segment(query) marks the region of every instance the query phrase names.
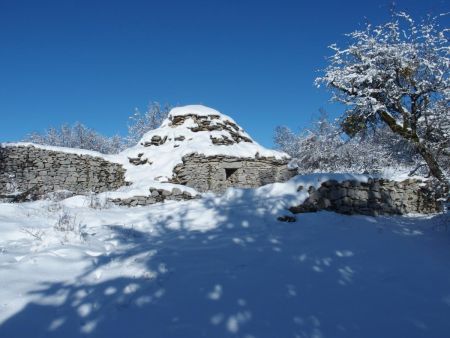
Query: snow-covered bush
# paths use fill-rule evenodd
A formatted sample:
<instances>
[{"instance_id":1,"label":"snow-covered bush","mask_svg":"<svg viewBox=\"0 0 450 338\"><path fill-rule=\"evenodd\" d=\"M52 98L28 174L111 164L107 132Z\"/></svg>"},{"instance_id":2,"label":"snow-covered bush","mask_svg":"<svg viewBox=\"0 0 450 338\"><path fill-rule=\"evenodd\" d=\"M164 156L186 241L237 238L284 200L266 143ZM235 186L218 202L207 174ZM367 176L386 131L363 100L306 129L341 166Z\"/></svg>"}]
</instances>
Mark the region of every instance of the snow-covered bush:
<instances>
[{"instance_id":1,"label":"snow-covered bush","mask_svg":"<svg viewBox=\"0 0 450 338\"><path fill-rule=\"evenodd\" d=\"M108 200L107 196L100 196L97 194L93 192L92 192L88 194L88 207L92 209L98 209L96 210L105 209L111 207L111 203Z\"/></svg>"},{"instance_id":2,"label":"snow-covered bush","mask_svg":"<svg viewBox=\"0 0 450 338\"><path fill-rule=\"evenodd\" d=\"M430 17L417 24L407 13L393 13L392 19L386 24L374 27L369 24L364 29L347 34L350 40L347 46L341 49L334 44L330 47L334 52L329 65L325 70L324 75L315 81L318 86L324 84L333 91L333 99L349 107L344 116L343 127L349 135L354 135L370 127L377 128L386 126L394 133L406 141L422 158L426 162L431 174L445 184L446 180L443 169L450 153L450 116L449 112L450 90L450 51L448 35L450 30L439 25L439 17Z\"/></svg>"},{"instance_id":3,"label":"snow-covered bush","mask_svg":"<svg viewBox=\"0 0 450 338\"><path fill-rule=\"evenodd\" d=\"M77 225L76 216L72 215L68 210L64 209L62 209L62 210L59 214L56 222L54 226L55 231L67 232L74 231Z\"/></svg>"},{"instance_id":4,"label":"snow-covered bush","mask_svg":"<svg viewBox=\"0 0 450 338\"><path fill-rule=\"evenodd\" d=\"M70 237L76 237L84 241L86 240L88 235L86 231L86 226L81 223L77 221L77 217L64 208L62 208L57 217L57 220L53 228L55 231L60 232L64 234L63 241L68 242Z\"/></svg>"},{"instance_id":5,"label":"snow-covered bush","mask_svg":"<svg viewBox=\"0 0 450 338\"><path fill-rule=\"evenodd\" d=\"M135 109L135 113L129 117L128 134L126 139L126 143L130 146L132 146L139 142L143 135L149 131L158 128L166 117L167 117L170 110L171 106L167 104L162 106L157 102L153 102L148 105L147 110L143 113L140 112L138 108Z\"/></svg>"},{"instance_id":6,"label":"snow-covered bush","mask_svg":"<svg viewBox=\"0 0 450 338\"><path fill-rule=\"evenodd\" d=\"M124 148L124 141L120 136L106 137L80 123L76 123L72 126L65 124L57 128L50 128L41 133L35 132L27 136L24 141L38 144L83 149L92 150L107 154L112 154L117 153Z\"/></svg>"}]
</instances>

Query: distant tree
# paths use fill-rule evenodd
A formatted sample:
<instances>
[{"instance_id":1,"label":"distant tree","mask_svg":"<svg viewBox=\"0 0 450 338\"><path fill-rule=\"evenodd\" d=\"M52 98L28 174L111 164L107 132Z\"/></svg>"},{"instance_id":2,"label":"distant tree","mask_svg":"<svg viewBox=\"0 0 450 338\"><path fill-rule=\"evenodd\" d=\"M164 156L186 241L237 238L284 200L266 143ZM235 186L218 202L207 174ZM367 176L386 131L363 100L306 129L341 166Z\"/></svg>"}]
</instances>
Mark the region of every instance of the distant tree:
<instances>
[{"instance_id":1,"label":"distant tree","mask_svg":"<svg viewBox=\"0 0 450 338\"><path fill-rule=\"evenodd\" d=\"M350 41L346 47L342 49L333 44L331 48L334 52L323 76L315 80L317 85L324 84L333 91L335 100L344 103L348 108L342 120L342 129L352 137L371 127L377 129L385 125L395 134L405 140L423 159L427 165L432 176L447 185L443 169L444 163L449 163L450 147L450 118L449 107L450 93L449 80L450 52L448 34L450 29L439 27L439 17L429 17L418 24L406 13L394 13L389 23L375 27L367 24L365 29L348 34Z\"/></svg>"},{"instance_id":2,"label":"distant tree","mask_svg":"<svg viewBox=\"0 0 450 338\"><path fill-rule=\"evenodd\" d=\"M52 127L42 132L34 132L29 135L22 141L45 145L84 149L96 151L107 154L113 154L122 151L125 147L137 144L144 134L151 130L158 128L166 117L167 117L171 107L168 105L161 106L158 102L154 102L148 105L146 112L142 114L137 108L133 115L129 117L128 134L125 138L117 135L111 137L105 136L93 130L78 122L73 125L64 124L57 128Z\"/></svg>"},{"instance_id":3,"label":"distant tree","mask_svg":"<svg viewBox=\"0 0 450 338\"><path fill-rule=\"evenodd\" d=\"M32 133L25 138L24 141L38 144L83 149L96 151L107 154L112 154L117 153L124 148L124 143L122 138L118 135L111 137L104 136L78 122L72 126L65 124L57 128L50 128L42 133L36 132Z\"/></svg>"},{"instance_id":4,"label":"distant tree","mask_svg":"<svg viewBox=\"0 0 450 338\"><path fill-rule=\"evenodd\" d=\"M162 106L157 102L153 102L148 105L147 110L143 113L140 112L138 108L136 108L134 113L129 119L130 121L128 125L128 135L126 139L126 143L130 146L137 144L144 134L151 130L158 128L167 116L168 116L171 106L167 104Z\"/></svg>"}]
</instances>

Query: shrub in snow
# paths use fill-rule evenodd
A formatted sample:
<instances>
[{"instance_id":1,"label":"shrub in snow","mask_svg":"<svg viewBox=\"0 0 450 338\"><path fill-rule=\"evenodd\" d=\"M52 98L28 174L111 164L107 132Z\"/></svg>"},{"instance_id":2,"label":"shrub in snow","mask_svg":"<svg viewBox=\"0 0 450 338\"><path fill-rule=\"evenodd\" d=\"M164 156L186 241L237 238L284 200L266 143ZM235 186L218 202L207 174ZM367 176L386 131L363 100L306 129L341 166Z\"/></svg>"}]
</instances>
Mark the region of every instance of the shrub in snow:
<instances>
[{"instance_id":1,"label":"shrub in snow","mask_svg":"<svg viewBox=\"0 0 450 338\"><path fill-rule=\"evenodd\" d=\"M58 215L57 220L53 228L57 231L63 233L64 235L63 241L65 242L69 241L69 236L75 236L84 241L86 240L88 235L86 231L86 225L84 225L80 222L78 222L76 216L72 214L66 209L63 207Z\"/></svg>"},{"instance_id":2,"label":"shrub in snow","mask_svg":"<svg viewBox=\"0 0 450 338\"><path fill-rule=\"evenodd\" d=\"M442 169L450 154L450 117L448 106L450 98L449 57L450 51L448 35L449 29L440 27L438 17L431 17L417 24L410 16L404 13L395 13L390 22L373 28L369 23L365 29L348 34L350 40L349 45L342 49L333 44L331 48L334 52L323 76L315 80L317 85L324 84L333 91L335 100L344 103L348 108L343 119L343 128L350 136L370 127L379 128L387 125L391 131L408 142L426 163L432 176L445 183L445 175Z\"/></svg>"},{"instance_id":3,"label":"shrub in snow","mask_svg":"<svg viewBox=\"0 0 450 338\"><path fill-rule=\"evenodd\" d=\"M96 209L98 210L110 208L111 204L108 200L107 196L100 196L94 192L90 192L88 196L88 207L92 209Z\"/></svg>"},{"instance_id":4,"label":"shrub in snow","mask_svg":"<svg viewBox=\"0 0 450 338\"><path fill-rule=\"evenodd\" d=\"M54 227L55 231L67 232L74 231L76 227L77 222L76 221L76 216L72 215L68 210L64 209L62 209L58 216L57 221Z\"/></svg>"}]
</instances>

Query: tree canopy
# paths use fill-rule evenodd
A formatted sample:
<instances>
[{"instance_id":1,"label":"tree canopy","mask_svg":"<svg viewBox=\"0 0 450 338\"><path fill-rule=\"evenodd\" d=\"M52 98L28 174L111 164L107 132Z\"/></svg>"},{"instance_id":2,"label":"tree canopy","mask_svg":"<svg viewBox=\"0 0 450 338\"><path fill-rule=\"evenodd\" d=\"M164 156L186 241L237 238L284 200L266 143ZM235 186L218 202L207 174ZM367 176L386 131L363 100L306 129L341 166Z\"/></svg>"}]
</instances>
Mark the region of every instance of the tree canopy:
<instances>
[{"instance_id":1,"label":"tree canopy","mask_svg":"<svg viewBox=\"0 0 450 338\"><path fill-rule=\"evenodd\" d=\"M450 152L450 122L449 105L450 95L449 80L450 52L448 34L450 29L441 27L439 23L440 17L429 17L417 24L406 12L394 13L391 20L385 24L374 27L368 23L364 30L357 30L347 35L349 42L345 48L341 48L334 44L330 46L334 53L329 59L329 64L322 77L316 79L317 86L324 84L333 91L333 99L345 104L348 108L343 116L342 123L343 129L351 136L366 128L387 125L393 132L406 140L416 149L428 166L431 174L441 181L446 181L442 168L443 163L447 163Z\"/></svg>"}]
</instances>

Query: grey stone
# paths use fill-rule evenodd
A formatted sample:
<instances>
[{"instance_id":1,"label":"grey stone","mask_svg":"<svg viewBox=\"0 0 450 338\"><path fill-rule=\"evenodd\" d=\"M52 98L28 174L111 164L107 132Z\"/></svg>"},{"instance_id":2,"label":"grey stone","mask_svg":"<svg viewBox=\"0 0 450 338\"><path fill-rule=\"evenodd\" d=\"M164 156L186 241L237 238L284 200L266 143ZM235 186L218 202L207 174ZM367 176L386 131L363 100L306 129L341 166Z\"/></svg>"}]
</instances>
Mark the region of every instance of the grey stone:
<instances>
[{"instance_id":1,"label":"grey stone","mask_svg":"<svg viewBox=\"0 0 450 338\"><path fill-rule=\"evenodd\" d=\"M91 190L98 192L114 190L126 184L124 177L125 171L120 164L108 162L104 158L41 149L34 146L17 146L8 145L0 147L0 194L6 194L11 187L6 183L13 183L19 191L25 191L35 186L39 185L38 193L43 195L61 189L70 190L76 193L85 193Z\"/></svg>"},{"instance_id":2,"label":"grey stone","mask_svg":"<svg viewBox=\"0 0 450 338\"><path fill-rule=\"evenodd\" d=\"M408 180L401 182L392 182L387 180L377 179L372 179L365 183L361 183L357 181L346 181L339 183L335 181L325 181L317 191L311 187L308 190L311 196L301 205L290 208L293 213L308 212L314 212L320 210L329 210L344 214L385 215L395 215L409 213L433 213L440 212L443 208L443 204L438 201L439 197L434 192L433 183L428 182L426 187L422 187L425 183L415 180ZM347 197L345 192L348 188Z\"/></svg>"},{"instance_id":3,"label":"grey stone","mask_svg":"<svg viewBox=\"0 0 450 338\"><path fill-rule=\"evenodd\" d=\"M172 194L172 192L167 190L161 190L161 195L164 196L168 196Z\"/></svg>"},{"instance_id":4,"label":"grey stone","mask_svg":"<svg viewBox=\"0 0 450 338\"><path fill-rule=\"evenodd\" d=\"M201 192L209 191L218 192L223 192L229 187L254 188L267 184L277 182L283 182L295 176L296 172L287 168L287 164L290 160L280 160L273 158L269 158L259 157L258 159L252 158L243 158L227 156L211 156L207 157L203 155L191 154L182 158L183 162L174 168L174 176L171 181L173 183L186 185L195 189Z\"/></svg>"},{"instance_id":5,"label":"grey stone","mask_svg":"<svg viewBox=\"0 0 450 338\"><path fill-rule=\"evenodd\" d=\"M176 196L178 195L182 195L183 191L182 193L181 189L177 188L173 188L172 190L172 194Z\"/></svg>"}]
</instances>

